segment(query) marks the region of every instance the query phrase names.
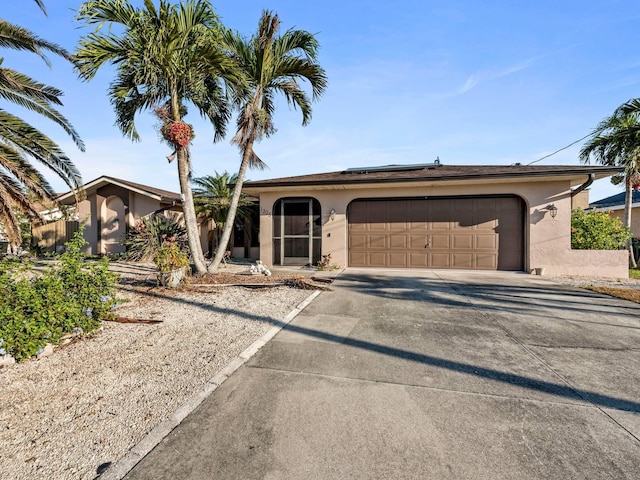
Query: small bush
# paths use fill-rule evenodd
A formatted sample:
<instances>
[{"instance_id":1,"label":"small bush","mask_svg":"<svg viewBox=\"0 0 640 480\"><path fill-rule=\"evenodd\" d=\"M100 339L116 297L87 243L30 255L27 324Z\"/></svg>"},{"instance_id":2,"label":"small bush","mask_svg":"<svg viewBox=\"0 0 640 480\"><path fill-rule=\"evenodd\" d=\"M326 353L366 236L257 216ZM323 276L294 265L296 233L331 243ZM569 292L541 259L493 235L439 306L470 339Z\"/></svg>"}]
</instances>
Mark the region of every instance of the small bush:
<instances>
[{"instance_id":1,"label":"small bush","mask_svg":"<svg viewBox=\"0 0 640 480\"><path fill-rule=\"evenodd\" d=\"M164 272L168 272L189 266L188 256L181 250L176 242L166 241L158 249L155 254L153 260L160 271Z\"/></svg>"},{"instance_id":2,"label":"small bush","mask_svg":"<svg viewBox=\"0 0 640 480\"><path fill-rule=\"evenodd\" d=\"M171 239L178 244L179 248L184 252L188 251L188 243L186 229L173 218L168 218L162 215L153 215L153 216L141 219L137 221L135 227L129 230L123 243L126 248L126 259L136 261L152 261L155 256L158 249L162 246L166 239Z\"/></svg>"},{"instance_id":3,"label":"small bush","mask_svg":"<svg viewBox=\"0 0 640 480\"><path fill-rule=\"evenodd\" d=\"M318 270L335 270L340 268L338 264L332 262L331 254L327 254L322 256L322 259L317 262L316 266L317 266Z\"/></svg>"},{"instance_id":4,"label":"small bush","mask_svg":"<svg viewBox=\"0 0 640 480\"><path fill-rule=\"evenodd\" d=\"M577 209L572 212L571 223L571 243L572 249L609 250L621 249L631 237L631 232L629 228L623 225L619 219L611 216L608 212L596 211L585 211Z\"/></svg>"},{"instance_id":5,"label":"small bush","mask_svg":"<svg viewBox=\"0 0 640 480\"><path fill-rule=\"evenodd\" d=\"M48 343L57 344L65 334L88 334L97 329L102 321L113 316L112 310L116 302L117 274L108 271L109 262L107 258L87 264L82 248L86 243L80 230L67 245L66 251L58 257L58 264L49 268L40 276L33 276L30 272L31 265L27 263L4 261L0 263L0 354L9 354L19 361L33 356Z\"/></svg>"}]
</instances>

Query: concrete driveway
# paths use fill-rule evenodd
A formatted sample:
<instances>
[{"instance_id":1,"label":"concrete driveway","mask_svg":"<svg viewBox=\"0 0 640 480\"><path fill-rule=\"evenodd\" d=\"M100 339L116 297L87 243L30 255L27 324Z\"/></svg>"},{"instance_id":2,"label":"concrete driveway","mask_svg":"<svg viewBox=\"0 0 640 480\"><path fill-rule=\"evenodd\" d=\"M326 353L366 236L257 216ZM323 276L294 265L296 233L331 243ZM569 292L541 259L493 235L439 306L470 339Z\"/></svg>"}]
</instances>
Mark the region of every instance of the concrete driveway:
<instances>
[{"instance_id":1,"label":"concrete driveway","mask_svg":"<svg viewBox=\"0 0 640 480\"><path fill-rule=\"evenodd\" d=\"M437 271L394 271L348 270L336 281L333 291L324 292L289 325L233 375L128 474L130 479L519 479L640 479L640 306L581 290L559 286L538 277L520 274Z\"/></svg>"}]
</instances>

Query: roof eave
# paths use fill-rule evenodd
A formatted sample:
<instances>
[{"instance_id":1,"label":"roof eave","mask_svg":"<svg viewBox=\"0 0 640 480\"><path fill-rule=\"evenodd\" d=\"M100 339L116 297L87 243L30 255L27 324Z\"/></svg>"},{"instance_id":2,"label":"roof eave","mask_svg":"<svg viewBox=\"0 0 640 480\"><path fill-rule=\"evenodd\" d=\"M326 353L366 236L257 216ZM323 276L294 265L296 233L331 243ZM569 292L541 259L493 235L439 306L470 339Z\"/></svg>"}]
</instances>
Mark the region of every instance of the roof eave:
<instances>
[{"instance_id":1,"label":"roof eave","mask_svg":"<svg viewBox=\"0 0 640 480\"><path fill-rule=\"evenodd\" d=\"M619 167L594 167L585 169L584 167L580 169L559 171L519 172L510 173L506 172L471 174L459 174L443 175L436 177L396 177L372 179L363 174L363 178L355 178L345 181L341 179L317 180L309 180L274 182L249 182L244 185L247 191L254 191L260 189L280 187L331 186L340 185L346 186L356 184L383 184L417 182L429 183L434 182L480 180L504 178L513 178L572 177L576 178L576 185L582 182L578 178L593 173L599 179L608 177L623 170Z\"/></svg>"},{"instance_id":2,"label":"roof eave","mask_svg":"<svg viewBox=\"0 0 640 480\"><path fill-rule=\"evenodd\" d=\"M155 194L122 182L107 176L102 176L82 186L78 189L87 193L92 190L96 190L107 184L113 184L125 189L148 197L157 200L162 203L167 203L182 204L181 200ZM66 200L71 199L75 199L74 191L73 190L61 195L57 198L58 202L62 203Z\"/></svg>"}]
</instances>

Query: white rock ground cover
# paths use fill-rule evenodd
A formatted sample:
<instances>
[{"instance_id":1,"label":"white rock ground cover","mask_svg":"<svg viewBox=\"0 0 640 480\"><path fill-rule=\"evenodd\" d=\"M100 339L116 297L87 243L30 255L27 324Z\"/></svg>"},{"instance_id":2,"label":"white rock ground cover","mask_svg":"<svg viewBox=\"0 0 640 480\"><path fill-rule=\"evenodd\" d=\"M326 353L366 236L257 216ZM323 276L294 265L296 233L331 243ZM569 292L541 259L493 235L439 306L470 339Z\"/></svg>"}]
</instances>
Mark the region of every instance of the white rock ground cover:
<instances>
[{"instance_id":1,"label":"white rock ground cover","mask_svg":"<svg viewBox=\"0 0 640 480\"><path fill-rule=\"evenodd\" d=\"M123 291L120 295L130 300L118 309L118 315L134 318L163 320L157 324L128 324L105 322L103 329L92 337L57 349L53 355L0 369L0 480L27 479L93 479L100 465L116 461L205 384L216 373L306 298L311 292L284 287L276 287L250 290L242 287L227 287L199 293L183 291L171 293L158 289Z\"/></svg>"}]
</instances>

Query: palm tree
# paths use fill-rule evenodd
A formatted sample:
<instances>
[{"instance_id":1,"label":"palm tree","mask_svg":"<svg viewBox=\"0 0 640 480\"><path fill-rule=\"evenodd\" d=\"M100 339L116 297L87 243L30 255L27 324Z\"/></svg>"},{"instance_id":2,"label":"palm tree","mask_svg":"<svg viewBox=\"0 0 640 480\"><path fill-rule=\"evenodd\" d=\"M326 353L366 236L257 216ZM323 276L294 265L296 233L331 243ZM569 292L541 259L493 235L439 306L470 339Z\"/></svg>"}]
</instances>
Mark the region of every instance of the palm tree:
<instances>
[{"instance_id":1,"label":"palm tree","mask_svg":"<svg viewBox=\"0 0 640 480\"><path fill-rule=\"evenodd\" d=\"M216 239L215 245L220 245L220 234L226 221L231 202L232 194L232 190L231 185L235 184L237 180L237 174L230 175L227 171L220 174L216 170L215 175L209 175L192 179L192 182L195 187L193 191L196 213L199 219L213 222ZM246 195L242 194L239 201L237 209L236 217L245 220L249 219L251 214L250 206L254 203L247 199ZM210 253L215 250L210 244ZM222 249L227 250L225 245Z\"/></svg>"},{"instance_id":2,"label":"palm tree","mask_svg":"<svg viewBox=\"0 0 640 480\"><path fill-rule=\"evenodd\" d=\"M624 172L613 177L612 181L615 185L624 182L625 186L625 204L624 223L627 227L631 228L631 209L633 188L640 172L640 110L636 111L631 110L633 105L628 103L622 106L611 116L601 121L594 131L592 137L580 151L580 158L583 163L588 163L592 157L598 164L624 167ZM636 268L636 262L633 252L631 241L627 244L630 252L630 266Z\"/></svg>"},{"instance_id":3,"label":"palm tree","mask_svg":"<svg viewBox=\"0 0 640 480\"><path fill-rule=\"evenodd\" d=\"M255 153L253 149L254 143L274 134L273 115L275 111L274 97L279 93L283 94L289 104L300 109L303 118L302 125L307 125L311 119L311 102L307 94L298 83L299 79L309 83L312 93L312 100L317 100L323 93L327 85L327 78L324 70L316 62L319 45L315 37L308 32L300 30L288 30L282 36L278 35L280 21L277 15L269 11L263 11L256 35L247 40L237 33L229 31L224 32L224 43L244 76L247 87L238 93L236 103L240 109L237 121L237 131L231 142L239 147L242 157L229 211L220 242L225 245L229 240L247 168L252 167L263 168L264 164ZM215 272L225 254L219 249L209 269Z\"/></svg>"},{"instance_id":4,"label":"palm tree","mask_svg":"<svg viewBox=\"0 0 640 480\"><path fill-rule=\"evenodd\" d=\"M78 12L77 19L89 26L95 26L95 30L81 39L75 57L80 78L90 81L104 64L110 63L116 66L116 77L108 92L116 113L116 123L124 135L135 141L140 140L134 122L137 112L153 109L162 122L161 134L174 152L167 158L170 162L176 157L185 220L192 257L197 273L204 274L206 269L198 233L198 229L190 181L191 169L189 144L193 137L193 128L182 120L187 113L187 103L194 105L202 116L210 120L214 128L214 141L223 138L230 114L225 97L222 78L233 81L232 63L219 47L221 26L209 0L188 0L178 5L172 5L166 0L161 0L157 9L151 0L144 0L144 8L134 8L128 0L96 0L83 3ZM118 34L114 27L120 27L122 33Z\"/></svg>"},{"instance_id":5,"label":"palm tree","mask_svg":"<svg viewBox=\"0 0 640 480\"><path fill-rule=\"evenodd\" d=\"M0 108L0 221L11 244L19 245L21 241L19 225L21 215L30 220L42 220L40 212L43 206L50 207L55 203L55 191L33 163L38 162L60 177L72 190L76 190L82 183L80 174L70 159L52 139L17 116ZM84 145L71 124L55 107L62 105L60 98L63 94L60 90L37 81L15 70L3 66L0 58L0 98L45 117L62 127L73 140L80 150L84 152ZM69 54L61 47L38 37L28 30L0 19L0 46L35 53L50 65L44 51L70 59ZM42 1L35 0L36 4L46 13Z\"/></svg>"}]
</instances>

